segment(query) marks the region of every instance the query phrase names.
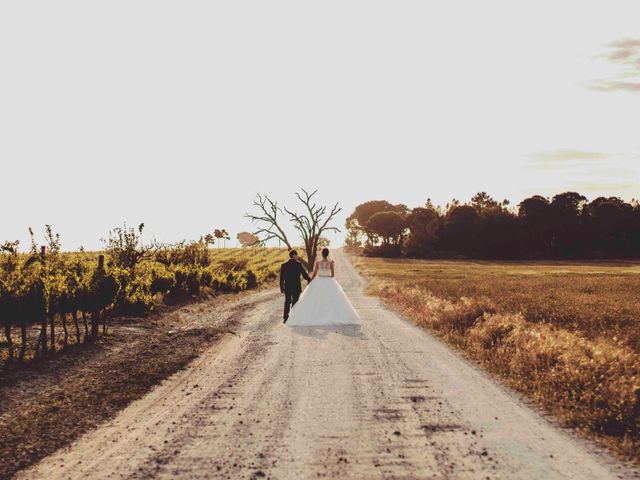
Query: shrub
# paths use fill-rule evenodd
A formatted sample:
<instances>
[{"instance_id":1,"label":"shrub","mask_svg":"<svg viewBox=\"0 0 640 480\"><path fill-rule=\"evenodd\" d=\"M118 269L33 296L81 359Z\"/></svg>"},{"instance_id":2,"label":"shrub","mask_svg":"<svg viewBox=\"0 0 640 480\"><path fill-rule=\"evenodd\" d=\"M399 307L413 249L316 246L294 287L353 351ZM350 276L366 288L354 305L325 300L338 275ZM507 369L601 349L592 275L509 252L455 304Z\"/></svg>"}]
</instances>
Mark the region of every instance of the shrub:
<instances>
[{"instance_id":1,"label":"shrub","mask_svg":"<svg viewBox=\"0 0 640 480\"><path fill-rule=\"evenodd\" d=\"M234 258L230 259L226 259L220 262L220 268L225 271L240 271L246 269L248 262L248 260L244 258Z\"/></svg>"},{"instance_id":2,"label":"shrub","mask_svg":"<svg viewBox=\"0 0 640 480\"><path fill-rule=\"evenodd\" d=\"M169 293L171 290L175 288L176 283L176 279L174 274L169 271L159 273L154 273L154 277L151 283L150 288L151 293L154 294L160 293L165 294Z\"/></svg>"},{"instance_id":3,"label":"shrub","mask_svg":"<svg viewBox=\"0 0 640 480\"><path fill-rule=\"evenodd\" d=\"M118 306L118 311L123 314L142 317L147 315L153 310L154 304L154 298L149 289L142 281L137 279L129 285L126 295L123 300Z\"/></svg>"},{"instance_id":4,"label":"shrub","mask_svg":"<svg viewBox=\"0 0 640 480\"><path fill-rule=\"evenodd\" d=\"M196 295L200 293L201 288L201 284L200 271L196 268L192 267L187 270L186 283L186 288L188 293L192 295Z\"/></svg>"},{"instance_id":5,"label":"shrub","mask_svg":"<svg viewBox=\"0 0 640 480\"><path fill-rule=\"evenodd\" d=\"M246 283L245 288L248 289L252 289L257 287L258 286L258 282L256 274L251 270L249 268L246 273Z\"/></svg>"}]
</instances>

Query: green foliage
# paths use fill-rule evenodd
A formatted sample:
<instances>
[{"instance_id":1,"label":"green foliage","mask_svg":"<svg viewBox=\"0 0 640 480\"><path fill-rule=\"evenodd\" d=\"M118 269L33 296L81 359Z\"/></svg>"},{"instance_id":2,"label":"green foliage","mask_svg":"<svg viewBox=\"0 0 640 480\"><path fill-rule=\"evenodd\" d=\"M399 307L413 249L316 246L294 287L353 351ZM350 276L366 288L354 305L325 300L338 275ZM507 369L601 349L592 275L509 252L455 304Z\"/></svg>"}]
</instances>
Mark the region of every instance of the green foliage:
<instances>
[{"instance_id":1,"label":"green foliage","mask_svg":"<svg viewBox=\"0 0 640 480\"><path fill-rule=\"evenodd\" d=\"M139 240L143 225L136 230L125 228L112 230L106 253L110 261L99 269L98 253L79 252L61 253L60 238L49 226L45 227L45 241L46 251L43 256L33 234L29 253L18 253L18 242L7 242L0 246L0 326L4 326L6 340L0 350L0 360L13 356L15 348L24 349L39 343L30 326L49 320L51 326L62 321L65 345L68 335L66 320L73 318L75 328L70 329L77 343L87 339L88 327L83 337L78 319L99 319L105 332L107 319L115 315L146 316L165 298L180 299L187 296L241 291L256 287L277 277L279 265L288 257L286 249L210 249L205 238L195 242L183 242L168 246L146 246ZM45 340L52 336L45 330Z\"/></svg>"},{"instance_id":2,"label":"green foliage","mask_svg":"<svg viewBox=\"0 0 640 480\"><path fill-rule=\"evenodd\" d=\"M174 289L176 285L176 281L175 274L167 270L161 270L153 273L153 278L150 285L150 290L152 294L167 294Z\"/></svg>"},{"instance_id":3,"label":"green foliage","mask_svg":"<svg viewBox=\"0 0 640 480\"><path fill-rule=\"evenodd\" d=\"M193 242L188 242L184 241L164 247L158 249L155 253L155 260L167 266L176 265L198 265L204 267L208 266L211 261L211 253L208 247L208 241L205 237L199 241Z\"/></svg>"},{"instance_id":4,"label":"green foliage","mask_svg":"<svg viewBox=\"0 0 640 480\"><path fill-rule=\"evenodd\" d=\"M154 298L150 290L150 286L141 277L135 277L132 281L128 283L125 289L125 293L117 308L122 314L141 317L148 315L152 311L154 304ZM116 286L116 282L112 282L107 288Z\"/></svg>"}]
</instances>

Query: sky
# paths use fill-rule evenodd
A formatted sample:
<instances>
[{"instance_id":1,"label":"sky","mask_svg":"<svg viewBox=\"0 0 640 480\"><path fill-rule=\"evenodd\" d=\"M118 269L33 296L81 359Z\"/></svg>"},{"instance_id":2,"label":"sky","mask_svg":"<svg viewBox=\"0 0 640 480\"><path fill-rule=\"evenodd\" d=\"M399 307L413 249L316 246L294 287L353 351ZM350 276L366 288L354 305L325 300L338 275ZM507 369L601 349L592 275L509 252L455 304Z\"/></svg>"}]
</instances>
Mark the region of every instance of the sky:
<instances>
[{"instance_id":1,"label":"sky","mask_svg":"<svg viewBox=\"0 0 640 480\"><path fill-rule=\"evenodd\" d=\"M515 204L530 195L576 190L591 198L616 195L628 200L640 197L640 1L432 1L218 2L116 1L105 2L63 1L0 2L0 241L18 239L27 244L27 228L32 225L40 242L45 223L61 233L63 249L98 248L112 226L145 222L147 232L163 242L197 238L215 228L226 228L232 235L255 228L244 216L259 191L295 209L295 190L317 190L319 202L341 204L338 227L358 203L377 198L419 207L429 198L442 205L455 198L465 202L478 190ZM330 235L334 246L341 244L344 233Z\"/></svg>"}]
</instances>

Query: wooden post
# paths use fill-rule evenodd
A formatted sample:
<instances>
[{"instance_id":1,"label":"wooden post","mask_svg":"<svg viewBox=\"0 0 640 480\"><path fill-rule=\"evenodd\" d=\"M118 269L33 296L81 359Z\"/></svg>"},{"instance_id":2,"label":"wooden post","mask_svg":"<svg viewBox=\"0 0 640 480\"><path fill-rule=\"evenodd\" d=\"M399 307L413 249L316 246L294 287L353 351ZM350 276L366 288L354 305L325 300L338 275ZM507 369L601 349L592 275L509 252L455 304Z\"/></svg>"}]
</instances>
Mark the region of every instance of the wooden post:
<instances>
[{"instance_id":1,"label":"wooden post","mask_svg":"<svg viewBox=\"0 0 640 480\"><path fill-rule=\"evenodd\" d=\"M91 313L91 336L94 340L98 335L99 331L100 311L96 307L96 310ZM98 255L98 268L97 272L100 276L104 271L104 255ZM99 292L92 292L95 294L99 294ZM99 285L101 282L98 282Z\"/></svg>"},{"instance_id":2,"label":"wooden post","mask_svg":"<svg viewBox=\"0 0 640 480\"><path fill-rule=\"evenodd\" d=\"M50 349L52 353L55 353L56 348L55 341L56 343L55 328L55 313L50 312L48 315L49 319L50 327Z\"/></svg>"},{"instance_id":3,"label":"wooden post","mask_svg":"<svg viewBox=\"0 0 640 480\"><path fill-rule=\"evenodd\" d=\"M103 325L103 335L106 335L106 311L104 312L99 312L98 317L96 321L96 335L98 334L99 328L100 317L102 317ZM103 254L101 254L98 258L98 269L101 274L104 272L104 258L105 258Z\"/></svg>"},{"instance_id":4,"label":"wooden post","mask_svg":"<svg viewBox=\"0 0 640 480\"><path fill-rule=\"evenodd\" d=\"M14 346L11 335L11 322L12 320L8 314L5 319L5 333L8 349L8 364L12 361L14 357Z\"/></svg>"},{"instance_id":5,"label":"wooden post","mask_svg":"<svg viewBox=\"0 0 640 480\"><path fill-rule=\"evenodd\" d=\"M42 355L45 356L47 355L47 306L45 302L43 297L42 302L43 300L42 308L41 317L42 315L41 324L41 331L40 340L42 348ZM43 268L46 260L46 246L42 245L40 252L41 260L43 263ZM41 285L43 289L45 285ZM42 294L44 295L44 289Z\"/></svg>"}]
</instances>

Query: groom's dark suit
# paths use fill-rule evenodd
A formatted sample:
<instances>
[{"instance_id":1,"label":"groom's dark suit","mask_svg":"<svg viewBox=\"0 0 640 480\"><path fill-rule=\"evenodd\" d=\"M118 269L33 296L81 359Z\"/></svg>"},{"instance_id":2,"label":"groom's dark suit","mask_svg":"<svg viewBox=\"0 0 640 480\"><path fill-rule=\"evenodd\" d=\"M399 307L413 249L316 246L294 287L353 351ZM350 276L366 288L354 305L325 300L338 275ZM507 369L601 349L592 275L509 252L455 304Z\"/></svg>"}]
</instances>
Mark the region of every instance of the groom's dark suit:
<instances>
[{"instance_id":1,"label":"groom's dark suit","mask_svg":"<svg viewBox=\"0 0 640 480\"><path fill-rule=\"evenodd\" d=\"M285 323L288 318L291 306L295 305L299 298L302 291L301 281L300 276L304 277L308 282L311 280L304 268L296 259L290 259L289 261L281 265L280 278L280 286L281 292L285 294L284 317Z\"/></svg>"}]
</instances>

